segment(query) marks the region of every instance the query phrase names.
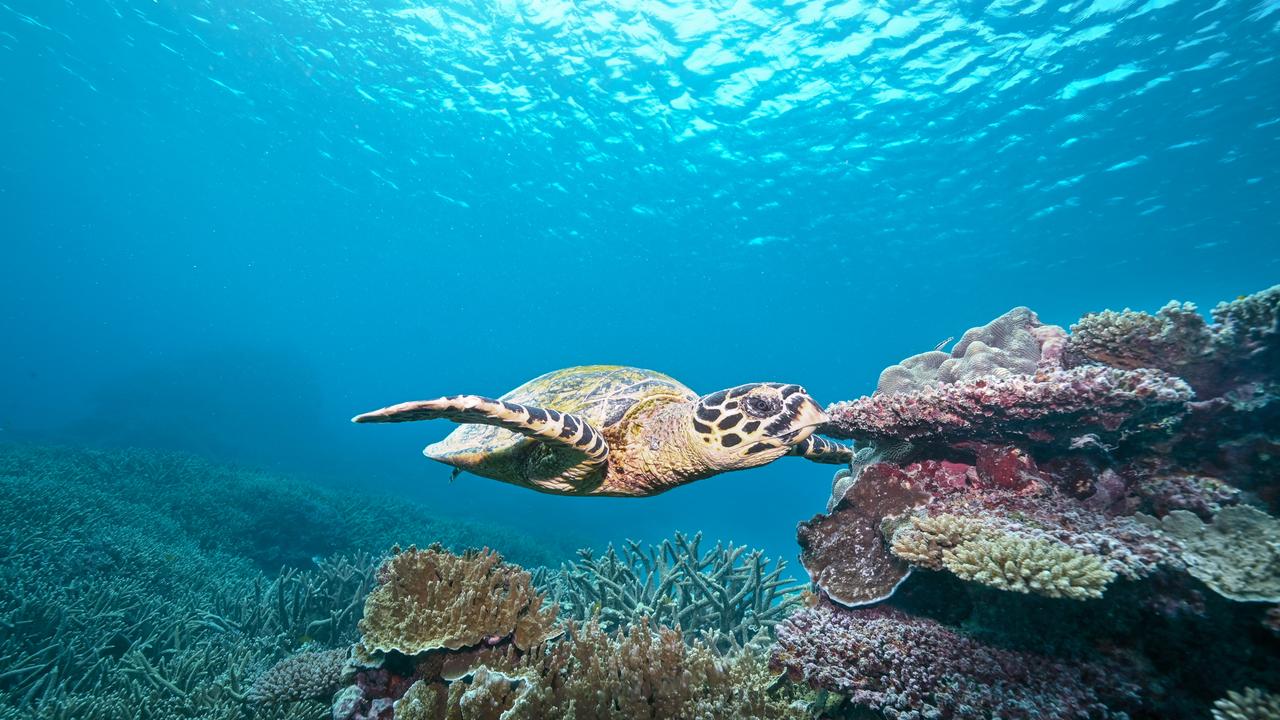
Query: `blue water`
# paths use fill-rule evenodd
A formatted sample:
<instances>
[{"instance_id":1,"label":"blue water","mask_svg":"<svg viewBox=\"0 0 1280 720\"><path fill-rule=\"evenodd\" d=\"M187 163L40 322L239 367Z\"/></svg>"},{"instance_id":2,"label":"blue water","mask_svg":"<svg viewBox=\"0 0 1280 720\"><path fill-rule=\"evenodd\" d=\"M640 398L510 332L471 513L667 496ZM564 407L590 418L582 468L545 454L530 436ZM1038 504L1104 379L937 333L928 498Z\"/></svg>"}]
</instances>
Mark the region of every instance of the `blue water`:
<instances>
[{"instance_id":1,"label":"blue water","mask_svg":"<svg viewBox=\"0 0 1280 720\"><path fill-rule=\"evenodd\" d=\"M824 508L832 469L791 459L639 500L550 497L465 474L450 484L449 470L418 455L449 423L355 427L348 417L392 402L462 392L497 394L550 369L584 363L625 363L667 372L701 392L758 380L803 383L823 404L871 392L879 369L1021 304L1064 326L1086 311L1127 306L1153 310L1172 298L1207 304L1273 285L1280 276L1280 1L883 2L766 0L393 2L134 0L3 0L0 5L0 438L178 448L351 488L399 492L445 514L478 517L599 544L626 536L656 539L685 528L795 556L794 524Z\"/></svg>"}]
</instances>

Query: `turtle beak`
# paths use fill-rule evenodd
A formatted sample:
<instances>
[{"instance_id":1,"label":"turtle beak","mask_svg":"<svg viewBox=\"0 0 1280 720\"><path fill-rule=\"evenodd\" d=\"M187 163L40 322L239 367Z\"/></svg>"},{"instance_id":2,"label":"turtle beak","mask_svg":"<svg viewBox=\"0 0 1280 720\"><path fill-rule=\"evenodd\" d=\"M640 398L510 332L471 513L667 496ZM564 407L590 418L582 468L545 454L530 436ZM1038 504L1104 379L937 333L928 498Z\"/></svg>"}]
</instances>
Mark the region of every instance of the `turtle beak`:
<instances>
[{"instance_id":1,"label":"turtle beak","mask_svg":"<svg viewBox=\"0 0 1280 720\"><path fill-rule=\"evenodd\" d=\"M774 437L785 443L791 443L799 439L807 438L812 432L813 428L829 422L830 418L814 400L806 396L793 412L787 431Z\"/></svg>"},{"instance_id":2,"label":"turtle beak","mask_svg":"<svg viewBox=\"0 0 1280 720\"><path fill-rule=\"evenodd\" d=\"M812 398L806 397L804 402L798 410L794 424L800 427L815 427L826 423L830 421L830 417Z\"/></svg>"}]
</instances>

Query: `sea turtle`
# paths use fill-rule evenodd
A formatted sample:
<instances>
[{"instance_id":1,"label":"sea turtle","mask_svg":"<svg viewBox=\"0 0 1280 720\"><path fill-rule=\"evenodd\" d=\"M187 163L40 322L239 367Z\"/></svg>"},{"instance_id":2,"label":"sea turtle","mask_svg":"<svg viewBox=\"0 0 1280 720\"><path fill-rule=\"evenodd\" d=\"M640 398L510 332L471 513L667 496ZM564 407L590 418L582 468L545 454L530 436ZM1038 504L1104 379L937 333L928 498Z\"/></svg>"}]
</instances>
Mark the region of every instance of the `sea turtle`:
<instances>
[{"instance_id":1,"label":"sea turtle","mask_svg":"<svg viewBox=\"0 0 1280 720\"><path fill-rule=\"evenodd\" d=\"M548 493L568 495L647 496L723 472L761 466L789 453L824 463L849 463L853 453L848 447L813 436L814 429L829 418L800 385L772 383L746 384L701 396L665 374L631 367L596 365L555 370L528 382L496 399L473 395L460 395L403 403L355 416L354 423L399 422L444 418L463 424L442 441L425 447L424 455L456 469Z\"/></svg>"}]
</instances>

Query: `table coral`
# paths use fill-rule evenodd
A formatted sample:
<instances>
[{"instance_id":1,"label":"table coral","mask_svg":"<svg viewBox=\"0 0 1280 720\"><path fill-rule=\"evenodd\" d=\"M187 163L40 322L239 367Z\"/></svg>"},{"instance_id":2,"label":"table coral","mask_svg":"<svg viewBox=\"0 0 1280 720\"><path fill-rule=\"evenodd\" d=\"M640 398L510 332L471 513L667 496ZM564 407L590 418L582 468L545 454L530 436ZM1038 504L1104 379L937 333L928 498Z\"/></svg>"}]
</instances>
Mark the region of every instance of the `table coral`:
<instances>
[{"instance_id":1,"label":"table coral","mask_svg":"<svg viewBox=\"0 0 1280 720\"><path fill-rule=\"evenodd\" d=\"M914 617L890 608L847 609L821 604L796 614L781 624L770 666L797 682L848 697L854 705L882 713L887 717L953 719L1055 717L1126 718L1125 709L1134 703L1135 687L1109 664L1093 664L992 647L932 620Z\"/></svg>"},{"instance_id":2,"label":"table coral","mask_svg":"<svg viewBox=\"0 0 1280 720\"><path fill-rule=\"evenodd\" d=\"M1280 602L1280 520L1250 506L1242 505L1221 509L1208 524L1189 511L1175 510L1166 515L1160 524L1161 529L1185 545L1183 556L1189 572L1221 595L1234 600Z\"/></svg>"},{"instance_id":3,"label":"table coral","mask_svg":"<svg viewBox=\"0 0 1280 720\"><path fill-rule=\"evenodd\" d=\"M864 441L952 441L964 439L1029 439L1042 442L1058 438L1067 439L1091 433L1110 437L1121 431L1131 432L1181 414L1193 392L1183 380L1153 369L1126 370L1091 365L1068 370L1058 369L1044 370L1028 375L979 377L952 384L934 384L906 394L878 394L849 402L838 402L827 408L831 419L822 432L834 437Z\"/></svg>"}]
</instances>

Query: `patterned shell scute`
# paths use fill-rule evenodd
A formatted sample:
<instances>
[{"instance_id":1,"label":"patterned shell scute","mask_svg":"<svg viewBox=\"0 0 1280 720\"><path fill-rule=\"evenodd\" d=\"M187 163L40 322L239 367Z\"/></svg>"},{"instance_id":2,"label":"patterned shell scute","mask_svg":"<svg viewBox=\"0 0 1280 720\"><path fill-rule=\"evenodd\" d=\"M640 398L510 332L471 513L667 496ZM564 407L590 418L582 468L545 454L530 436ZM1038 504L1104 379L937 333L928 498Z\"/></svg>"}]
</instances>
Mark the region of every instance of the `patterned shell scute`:
<instances>
[{"instance_id":1,"label":"patterned shell scute","mask_svg":"<svg viewBox=\"0 0 1280 720\"><path fill-rule=\"evenodd\" d=\"M609 365L593 365L560 369L535 378L501 396L501 400L574 414L584 417L596 428L602 431L620 422L635 404L650 397L676 396L684 400L697 399L696 393L669 376L653 371L630 367ZM473 453L486 454L508 449L530 441L518 433L492 426L468 424L460 426L442 441L431 448L437 454Z\"/></svg>"}]
</instances>

